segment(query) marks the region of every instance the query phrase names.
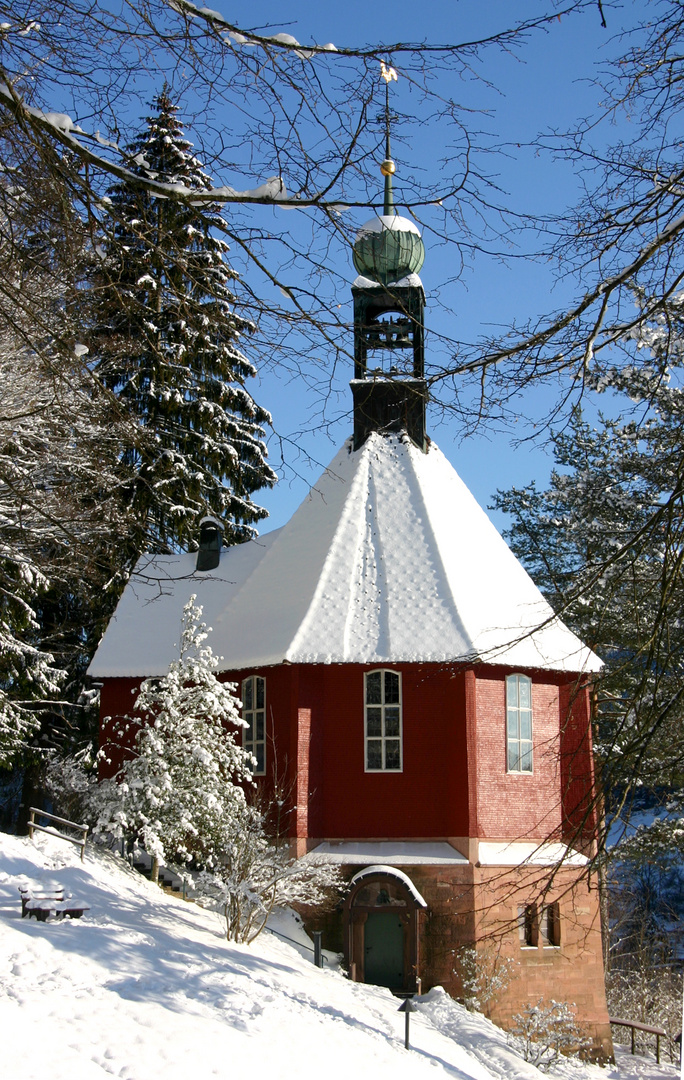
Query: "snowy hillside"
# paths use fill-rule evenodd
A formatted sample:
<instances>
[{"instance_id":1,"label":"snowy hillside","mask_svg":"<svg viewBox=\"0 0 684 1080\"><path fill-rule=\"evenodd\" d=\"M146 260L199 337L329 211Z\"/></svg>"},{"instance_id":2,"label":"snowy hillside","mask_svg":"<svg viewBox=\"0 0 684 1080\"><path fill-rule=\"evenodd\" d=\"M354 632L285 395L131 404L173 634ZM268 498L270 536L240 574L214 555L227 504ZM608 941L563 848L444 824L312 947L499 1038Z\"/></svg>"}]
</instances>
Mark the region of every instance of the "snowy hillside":
<instances>
[{"instance_id":1,"label":"snowy hillside","mask_svg":"<svg viewBox=\"0 0 684 1080\"><path fill-rule=\"evenodd\" d=\"M111 1075L126 1080L157 1080L160 1076L204 1078L243 1076L273 1080L314 1080L371 1075L377 1080L445 1076L466 1080L539 1080L540 1074L508 1048L504 1034L484 1020L466 1012L437 989L422 999L411 1025L412 1051L403 1049L403 1018L388 990L349 983L339 972L314 969L307 953L265 933L250 947L227 944L219 917L161 892L115 856L89 850L82 865L75 849L43 835L34 842L0 833L0 1029L2 1033L1 1072L3 1080L100 1080ZM20 918L19 883L24 879L57 881L92 909L80 920L42 923ZM672 1080L678 1072L624 1056L619 1069L564 1065L563 1073L577 1080L621 1080L638 1075L649 1080ZM297 924L283 916L277 928L290 935L298 935Z\"/></svg>"}]
</instances>

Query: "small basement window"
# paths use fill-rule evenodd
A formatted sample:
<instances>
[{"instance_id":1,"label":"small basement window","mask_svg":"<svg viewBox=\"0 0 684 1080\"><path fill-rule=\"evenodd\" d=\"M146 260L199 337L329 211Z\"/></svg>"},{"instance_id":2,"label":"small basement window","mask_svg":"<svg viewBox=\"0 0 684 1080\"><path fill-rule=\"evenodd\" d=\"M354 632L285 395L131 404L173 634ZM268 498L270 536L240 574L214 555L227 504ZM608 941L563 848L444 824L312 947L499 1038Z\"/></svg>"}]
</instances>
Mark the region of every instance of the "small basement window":
<instances>
[{"instance_id":1,"label":"small basement window","mask_svg":"<svg viewBox=\"0 0 684 1080\"><path fill-rule=\"evenodd\" d=\"M560 947L560 917L559 904L556 902L542 908L539 921L539 935L541 942L544 947Z\"/></svg>"},{"instance_id":2,"label":"small basement window","mask_svg":"<svg viewBox=\"0 0 684 1080\"><path fill-rule=\"evenodd\" d=\"M519 939L521 947L537 947L538 943L538 927L537 908L536 904L518 906L518 927Z\"/></svg>"},{"instance_id":3,"label":"small basement window","mask_svg":"<svg viewBox=\"0 0 684 1080\"><path fill-rule=\"evenodd\" d=\"M243 729L243 748L253 755L256 763L253 769L254 775L264 775L266 770L265 762L266 754L266 731L265 678L258 676L251 676L242 682L242 717L248 726Z\"/></svg>"},{"instance_id":4,"label":"small basement window","mask_svg":"<svg viewBox=\"0 0 684 1080\"><path fill-rule=\"evenodd\" d=\"M367 772L394 771L402 771L402 725L401 674L390 670L377 670L365 674L365 768Z\"/></svg>"},{"instance_id":5,"label":"small basement window","mask_svg":"<svg viewBox=\"0 0 684 1080\"><path fill-rule=\"evenodd\" d=\"M520 673L506 677L506 720L507 742L507 772L532 773L532 722L531 679Z\"/></svg>"}]
</instances>

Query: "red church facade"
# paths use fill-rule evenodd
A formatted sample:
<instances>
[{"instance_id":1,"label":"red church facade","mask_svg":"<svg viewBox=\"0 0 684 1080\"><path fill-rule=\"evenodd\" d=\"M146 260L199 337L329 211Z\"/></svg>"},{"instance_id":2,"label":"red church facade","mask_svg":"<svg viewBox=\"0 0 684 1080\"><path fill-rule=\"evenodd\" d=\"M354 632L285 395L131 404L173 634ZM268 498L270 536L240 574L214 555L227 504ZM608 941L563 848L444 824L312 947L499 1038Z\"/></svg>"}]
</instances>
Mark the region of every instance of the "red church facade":
<instances>
[{"instance_id":1,"label":"red church facade","mask_svg":"<svg viewBox=\"0 0 684 1080\"><path fill-rule=\"evenodd\" d=\"M422 266L422 241L415 224L393 213L389 167L384 212L361 230L355 243L353 433L284 528L221 553L215 527L197 555L142 556L89 670L101 682L102 744L112 774L121 762L109 742L112 718L128 714L142 677L162 675L176 655L183 604L194 594L213 630L212 650L225 658L220 676L234 683L243 703L246 748L257 758L257 783L286 793L289 838L298 857L312 851L341 866L348 887L335 911L305 913L309 924L324 931L323 946L343 953L350 977L407 992L440 984L457 997L462 993L458 961L460 947L516 962L515 977L490 1005L491 1017L505 1028L526 1003L543 998L576 1003L577 1018L591 1034L597 1057L613 1054L604 989L598 891L589 869L597 831L589 694L600 661L557 617L449 463L426 435Z\"/></svg>"},{"instance_id":2,"label":"red church facade","mask_svg":"<svg viewBox=\"0 0 684 1080\"><path fill-rule=\"evenodd\" d=\"M612 1053L604 990L598 891L577 855L592 855L596 829L588 683L566 674L532 671L520 673L497 665L402 664L382 668L359 664L287 664L224 673L244 699L246 686L258 679L265 724L259 784L286 791L292 848L300 856L323 845L328 852L339 848L339 861L359 841L360 859L344 868L351 883L363 864L363 844L409 844L399 868L415 886L427 906L420 906L386 868L376 870L376 885L397 893L392 902L403 918L400 990L441 985L456 997L461 993L457 956L461 946L492 947L518 964L516 977L491 1007L491 1017L505 1027L524 1003L542 998L572 1001L600 1056ZM350 889L341 910L321 917L309 911L309 923L324 930L324 946L342 951L352 978L366 980L370 906L355 900L370 890L364 879ZM399 767L369 769L367 675L391 670L398 677ZM528 771L509 769L506 696L507 678L523 675L531 681L532 753ZM113 718L127 713L140 679L105 679L102 691L102 715ZM411 853L432 842L448 844L463 860L456 863L411 862ZM554 841L575 855L568 864L535 860L534 848L542 852ZM112 757L105 726L102 741ZM499 852L511 851L512 865Z\"/></svg>"}]
</instances>

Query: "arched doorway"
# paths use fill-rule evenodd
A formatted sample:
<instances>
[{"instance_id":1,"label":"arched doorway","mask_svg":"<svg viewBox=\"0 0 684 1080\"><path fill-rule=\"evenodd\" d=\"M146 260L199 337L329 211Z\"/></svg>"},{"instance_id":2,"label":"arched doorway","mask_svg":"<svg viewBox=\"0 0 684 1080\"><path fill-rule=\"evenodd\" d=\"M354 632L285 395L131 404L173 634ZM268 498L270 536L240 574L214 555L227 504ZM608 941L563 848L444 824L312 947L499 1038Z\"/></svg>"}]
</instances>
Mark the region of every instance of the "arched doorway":
<instances>
[{"instance_id":1,"label":"arched doorway","mask_svg":"<svg viewBox=\"0 0 684 1080\"><path fill-rule=\"evenodd\" d=\"M360 872L352 879L344 907L345 929L345 957L352 979L386 987L398 991L415 991L419 970L419 920L427 904L406 874L389 866L371 866Z\"/></svg>"}]
</instances>

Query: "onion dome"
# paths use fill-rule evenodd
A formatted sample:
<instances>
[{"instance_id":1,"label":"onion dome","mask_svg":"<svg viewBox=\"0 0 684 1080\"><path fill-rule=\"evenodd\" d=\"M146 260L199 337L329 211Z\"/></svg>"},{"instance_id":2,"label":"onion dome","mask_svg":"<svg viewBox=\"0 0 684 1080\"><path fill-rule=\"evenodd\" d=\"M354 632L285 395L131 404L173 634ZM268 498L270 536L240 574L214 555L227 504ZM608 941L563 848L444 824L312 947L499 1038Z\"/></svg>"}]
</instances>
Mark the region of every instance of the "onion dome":
<instances>
[{"instance_id":1,"label":"onion dome","mask_svg":"<svg viewBox=\"0 0 684 1080\"><path fill-rule=\"evenodd\" d=\"M412 273L418 273L424 264L425 250L419 230L412 221L396 214L383 214L372 219L361 228L357 234L353 249L353 263L359 274L383 285L399 281Z\"/></svg>"},{"instance_id":2,"label":"onion dome","mask_svg":"<svg viewBox=\"0 0 684 1080\"><path fill-rule=\"evenodd\" d=\"M412 221L397 214L393 208L392 179L396 166L389 153L389 135L388 131L386 157L380 166L380 171L385 178L384 213L370 220L358 231L353 248L353 262L358 273L364 277L384 285L398 282L421 269L425 258L425 250L419 230Z\"/></svg>"}]
</instances>

